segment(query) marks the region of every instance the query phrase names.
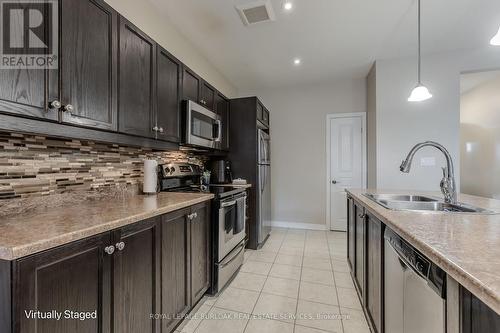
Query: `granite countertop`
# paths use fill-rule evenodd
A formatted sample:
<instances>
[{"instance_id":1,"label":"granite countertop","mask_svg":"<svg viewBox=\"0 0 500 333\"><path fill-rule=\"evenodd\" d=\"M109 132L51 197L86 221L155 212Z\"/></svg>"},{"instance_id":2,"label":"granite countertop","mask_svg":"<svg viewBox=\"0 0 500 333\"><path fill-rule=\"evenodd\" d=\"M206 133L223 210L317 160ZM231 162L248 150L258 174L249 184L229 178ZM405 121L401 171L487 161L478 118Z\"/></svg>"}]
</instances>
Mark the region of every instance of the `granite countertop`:
<instances>
[{"instance_id":1,"label":"granite countertop","mask_svg":"<svg viewBox=\"0 0 500 333\"><path fill-rule=\"evenodd\" d=\"M7 260L12 260L111 230L142 220L194 205L212 199L214 194L198 193L159 193L155 195L143 195L127 193L107 193L85 192L79 192L20 200L13 199L0 202L0 259Z\"/></svg>"},{"instance_id":2,"label":"granite countertop","mask_svg":"<svg viewBox=\"0 0 500 333\"><path fill-rule=\"evenodd\" d=\"M452 277L500 315L500 214L486 215L459 213L416 212L388 210L363 195L363 193L413 193L413 191L406 191L354 190L346 190L356 200L364 205L378 218L444 270ZM500 201L474 196L459 194L458 201L494 211L500 213ZM431 195L441 197L438 193L414 193Z\"/></svg>"}]
</instances>

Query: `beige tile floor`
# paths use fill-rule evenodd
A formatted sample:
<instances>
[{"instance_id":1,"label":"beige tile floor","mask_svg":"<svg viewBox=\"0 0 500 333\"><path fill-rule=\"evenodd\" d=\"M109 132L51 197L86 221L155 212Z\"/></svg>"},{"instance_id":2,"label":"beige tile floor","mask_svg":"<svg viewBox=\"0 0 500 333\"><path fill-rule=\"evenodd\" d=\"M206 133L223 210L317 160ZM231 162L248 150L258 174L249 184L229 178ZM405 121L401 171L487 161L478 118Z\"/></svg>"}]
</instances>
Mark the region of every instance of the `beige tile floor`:
<instances>
[{"instance_id":1,"label":"beige tile floor","mask_svg":"<svg viewBox=\"0 0 500 333\"><path fill-rule=\"evenodd\" d=\"M189 333L321 333L329 332L344 333L370 333L349 273L346 258L346 234L341 232L317 231L277 228L273 230L262 250L245 252L245 262L237 276L225 290L217 297L205 297L192 312L191 319L186 319L178 328L178 332Z\"/></svg>"}]
</instances>

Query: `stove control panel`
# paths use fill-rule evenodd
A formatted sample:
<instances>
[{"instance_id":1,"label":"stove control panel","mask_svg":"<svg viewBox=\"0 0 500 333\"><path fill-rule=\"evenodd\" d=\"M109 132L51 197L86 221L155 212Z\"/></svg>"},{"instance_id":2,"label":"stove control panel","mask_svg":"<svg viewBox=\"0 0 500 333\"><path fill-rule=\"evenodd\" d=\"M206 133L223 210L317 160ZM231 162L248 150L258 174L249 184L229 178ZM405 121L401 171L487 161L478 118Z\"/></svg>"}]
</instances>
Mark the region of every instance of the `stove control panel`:
<instances>
[{"instance_id":1,"label":"stove control panel","mask_svg":"<svg viewBox=\"0 0 500 333\"><path fill-rule=\"evenodd\" d=\"M200 167L197 165L185 163L170 163L168 164L163 164L159 165L160 178L173 178L189 176L200 176L202 171Z\"/></svg>"}]
</instances>

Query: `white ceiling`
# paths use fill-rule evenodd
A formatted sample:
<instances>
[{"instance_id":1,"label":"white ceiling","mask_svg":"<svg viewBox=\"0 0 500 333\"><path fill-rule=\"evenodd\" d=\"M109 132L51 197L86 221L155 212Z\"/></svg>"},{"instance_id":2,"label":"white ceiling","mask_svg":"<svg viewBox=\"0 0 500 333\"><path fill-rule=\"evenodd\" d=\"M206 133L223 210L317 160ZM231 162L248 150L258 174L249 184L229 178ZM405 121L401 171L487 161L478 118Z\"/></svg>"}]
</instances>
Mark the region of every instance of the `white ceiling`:
<instances>
[{"instance_id":1,"label":"white ceiling","mask_svg":"<svg viewBox=\"0 0 500 333\"><path fill-rule=\"evenodd\" d=\"M244 26L234 6L254 0L150 0L159 8L187 39L191 41L209 61L241 91L258 88L267 88L366 76L371 65L376 59L414 55L416 51L416 0L292 0L295 8L289 13L284 13L281 7L282 0L271 0L277 17L275 22ZM498 29L500 22L500 0L422 0L423 52L429 53L484 46ZM296 67L292 65L293 57L301 57L302 64Z\"/></svg>"}]
</instances>

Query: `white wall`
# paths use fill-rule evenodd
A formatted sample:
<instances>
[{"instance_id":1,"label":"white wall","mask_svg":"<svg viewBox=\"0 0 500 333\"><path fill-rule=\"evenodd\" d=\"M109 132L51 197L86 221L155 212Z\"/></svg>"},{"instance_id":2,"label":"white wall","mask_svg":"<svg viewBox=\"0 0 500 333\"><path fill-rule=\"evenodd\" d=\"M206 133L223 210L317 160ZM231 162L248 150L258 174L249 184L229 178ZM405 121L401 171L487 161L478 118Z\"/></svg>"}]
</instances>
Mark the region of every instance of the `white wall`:
<instances>
[{"instance_id":1,"label":"white wall","mask_svg":"<svg viewBox=\"0 0 500 333\"><path fill-rule=\"evenodd\" d=\"M422 79L434 95L432 99L419 103L408 103L407 98L416 81L416 58L405 58L386 60L378 60L376 65L377 143L377 187L383 189L394 189L439 190L439 182L442 176L441 168L444 164L444 160L438 151L427 148L416 155L410 175L399 172L399 165L414 144L427 140L434 140L446 146L454 158L457 179L459 183L459 157L460 85L460 72L500 67L500 49L486 46L484 49L464 50L436 55L424 56ZM436 157L436 167L420 167L420 157Z\"/></svg>"},{"instance_id":2,"label":"white wall","mask_svg":"<svg viewBox=\"0 0 500 333\"><path fill-rule=\"evenodd\" d=\"M496 78L481 85L461 95L461 126L460 130L461 144L461 181L463 193L494 198L500 198L500 145L500 74Z\"/></svg>"},{"instance_id":3,"label":"white wall","mask_svg":"<svg viewBox=\"0 0 500 333\"><path fill-rule=\"evenodd\" d=\"M364 79L340 81L336 83L311 85L270 90L248 92L244 95L257 95L270 110L272 162L272 221L317 224L325 225L326 209L326 115L331 113L362 112L366 111L366 85Z\"/></svg>"},{"instance_id":4,"label":"white wall","mask_svg":"<svg viewBox=\"0 0 500 333\"><path fill-rule=\"evenodd\" d=\"M148 1L128 0L104 0L111 6L121 14L147 34L167 50L188 66L207 81L223 93L230 98L237 97L237 88L222 75L185 37L169 22L165 16Z\"/></svg>"}]
</instances>

